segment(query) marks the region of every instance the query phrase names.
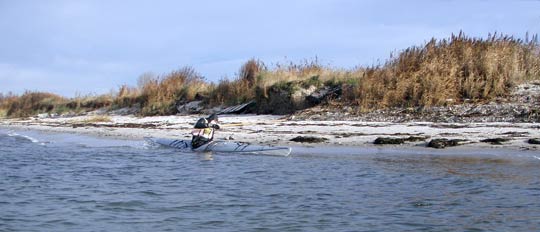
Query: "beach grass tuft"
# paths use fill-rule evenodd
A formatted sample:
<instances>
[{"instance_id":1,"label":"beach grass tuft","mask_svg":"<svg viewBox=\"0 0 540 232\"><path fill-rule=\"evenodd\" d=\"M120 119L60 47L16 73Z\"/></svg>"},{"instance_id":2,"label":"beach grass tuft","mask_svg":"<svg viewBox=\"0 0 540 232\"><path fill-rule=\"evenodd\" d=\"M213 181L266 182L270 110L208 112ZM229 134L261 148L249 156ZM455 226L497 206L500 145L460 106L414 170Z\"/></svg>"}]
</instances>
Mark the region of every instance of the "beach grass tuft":
<instances>
[{"instance_id":1,"label":"beach grass tuft","mask_svg":"<svg viewBox=\"0 0 540 232\"><path fill-rule=\"evenodd\" d=\"M486 39L466 37L462 32L447 39L440 40L432 39L423 46L412 47L403 51L396 57L392 58L380 67L370 67L365 70L365 75L358 77L358 85L351 100L363 108L372 109L391 107L431 106L441 106L451 104L458 104L465 101L480 102L489 101L498 97L505 97L509 92L510 88L525 81L538 80L540 76L540 64L539 47L536 38L531 41L525 41L508 36L493 34Z\"/></svg>"},{"instance_id":2,"label":"beach grass tuft","mask_svg":"<svg viewBox=\"0 0 540 232\"><path fill-rule=\"evenodd\" d=\"M112 118L110 116L106 115L96 115L91 117L90 117L82 121L82 123L104 123L113 122Z\"/></svg>"},{"instance_id":3,"label":"beach grass tuft","mask_svg":"<svg viewBox=\"0 0 540 232\"><path fill-rule=\"evenodd\" d=\"M53 111L56 107L61 105L65 103L67 99L58 95L52 93L40 92L27 91L20 96L11 95L6 97L1 97L1 105L3 110L6 111L6 115L10 117L26 117L41 113L45 113Z\"/></svg>"},{"instance_id":4,"label":"beach grass tuft","mask_svg":"<svg viewBox=\"0 0 540 232\"><path fill-rule=\"evenodd\" d=\"M140 95L138 99L141 104L141 113L144 115L168 115L176 113L176 107L177 103L183 101L185 102L194 100L197 93L206 92L208 88L209 84L204 81L206 80L191 67L184 67L184 68L174 71L162 77L158 76L148 75L141 76L139 80Z\"/></svg>"}]
</instances>

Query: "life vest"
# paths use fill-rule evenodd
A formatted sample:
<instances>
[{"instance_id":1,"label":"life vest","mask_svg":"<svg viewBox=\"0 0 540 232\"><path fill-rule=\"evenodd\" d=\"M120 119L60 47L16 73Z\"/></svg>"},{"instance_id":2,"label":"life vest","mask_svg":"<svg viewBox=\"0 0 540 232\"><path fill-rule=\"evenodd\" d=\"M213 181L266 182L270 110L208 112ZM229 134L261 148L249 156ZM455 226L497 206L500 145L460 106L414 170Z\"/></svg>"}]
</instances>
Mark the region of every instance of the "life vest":
<instances>
[{"instance_id":1,"label":"life vest","mask_svg":"<svg viewBox=\"0 0 540 232\"><path fill-rule=\"evenodd\" d=\"M204 128L202 129L197 129L192 131L192 136L197 137L205 138L210 140L213 139L214 133L214 129L212 128Z\"/></svg>"},{"instance_id":2,"label":"life vest","mask_svg":"<svg viewBox=\"0 0 540 232\"><path fill-rule=\"evenodd\" d=\"M191 142L193 150L213 140L214 134L214 129L219 129L219 125L217 125L217 116L214 116L215 120L204 118L200 118L196 123L194 127L195 129L191 132L192 136L192 140Z\"/></svg>"},{"instance_id":3,"label":"life vest","mask_svg":"<svg viewBox=\"0 0 540 232\"><path fill-rule=\"evenodd\" d=\"M193 149L195 149L213 140L214 133L214 129L212 128L204 128L202 129L196 129L192 131L192 139L191 144Z\"/></svg>"}]
</instances>

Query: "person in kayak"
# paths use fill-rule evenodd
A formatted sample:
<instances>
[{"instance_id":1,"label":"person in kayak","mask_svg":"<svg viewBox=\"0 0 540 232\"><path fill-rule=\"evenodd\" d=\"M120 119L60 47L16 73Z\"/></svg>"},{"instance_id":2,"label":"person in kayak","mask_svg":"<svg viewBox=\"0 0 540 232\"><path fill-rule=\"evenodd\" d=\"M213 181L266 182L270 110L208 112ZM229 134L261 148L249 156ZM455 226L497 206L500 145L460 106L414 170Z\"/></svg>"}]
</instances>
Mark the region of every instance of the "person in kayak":
<instances>
[{"instance_id":1,"label":"person in kayak","mask_svg":"<svg viewBox=\"0 0 540 232\"><path fill-rule=\"evenodd\" d=\"M214 129L220 129L219 124L218 126L219 120L217 114L213 113L209 117L205 118L201 118L195 123L194 128L195 128L192 132L192 139L191 143L193 150L212 141L214 136Z\"/></svg>"}]
</instances>

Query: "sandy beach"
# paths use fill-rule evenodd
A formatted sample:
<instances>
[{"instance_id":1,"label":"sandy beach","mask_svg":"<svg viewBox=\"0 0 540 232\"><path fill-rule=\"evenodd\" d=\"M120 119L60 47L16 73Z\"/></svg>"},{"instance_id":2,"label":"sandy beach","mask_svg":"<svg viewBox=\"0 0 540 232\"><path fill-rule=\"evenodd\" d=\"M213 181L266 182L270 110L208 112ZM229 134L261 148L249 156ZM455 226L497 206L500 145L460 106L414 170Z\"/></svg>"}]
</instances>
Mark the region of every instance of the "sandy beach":
<instances>
[{"instance_id":1,"label":"sandy beach","mask_svg":"<svg viewBox=\"0 0 540 232\"><path fill-rule=\"evenodd\" d=\"M383 122L341 121L321 121L295 120L290 117L267 115L222 115L220 119L222 128L216 134L216 140L230 140L262 144L297 146L325 146L370 147L416 148L435 149L426 146L431 140L438 139L460 140L458 147L464 148L501 149L507 149L523 151L538 151L539 145L529 143L529 139L535 139L540 137L540 125L536 123L449 123L415 122L397 123ZM94 116L83 116L50 118L8 119L0 121L0 126L7 129L47 131L131 139L142 139L146 137L160 137L180 139L190 139L190 132L196 120L204 115L191 115L187 116L166 116L146 117L124 116L107 116L107 122L93 122ZM415 139L396 145L374 145L376 138L406 139L411 137ZM321 139L312 143L290 141L298 136ZM503 139L500 143L481 141L487 139ZM453 146L445 149L455 149Z\"/></svg>"}]
</instances>

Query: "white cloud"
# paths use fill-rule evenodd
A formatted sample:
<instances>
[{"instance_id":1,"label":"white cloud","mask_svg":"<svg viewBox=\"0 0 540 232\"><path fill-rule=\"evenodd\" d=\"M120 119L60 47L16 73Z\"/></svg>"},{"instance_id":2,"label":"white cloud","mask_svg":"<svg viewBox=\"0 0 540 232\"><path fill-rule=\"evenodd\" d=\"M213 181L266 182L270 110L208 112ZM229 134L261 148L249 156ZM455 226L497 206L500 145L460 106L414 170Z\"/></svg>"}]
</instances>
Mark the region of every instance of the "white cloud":
<instances>
[{"instance_id":1,"label":"white cloud","mask_svg":"<svg viewBox=\"0 0 540 232\"><path fill-rule=\"evenodd\" d=\"M251 1L247 0L217 1L67 1L13 1L0 3L0 64L0 91L19 90L27 88L61 92L68 95L74 92L105 92L123 83L134 84L139 75L148 71L160 74L185 66L191 66L212 81L224 76L232 77L248 58L258 58L267 63L280 62L286 57L294 61L316 57L337 67L350 67L359 65L369 65L386 59L391 52L415 45L420 45L432 37L443 38L462 29L468 34L474 36L485 36L490 32L497 31L523 37L528 30L531 34L540 33L540 1L501 1L429 0L409 1L301 0Z\"/></svg>"},{"instance_id":2,"label":"white cloud","mask_svg":"<svg viewBox=\"0 0 540 232\"><path fill-rule=\"evenodd\" d=\"M78 93L83 94L100 94L109 92L124 83L128 83L125 79L119 78L113 74L89 72L90 73L78 72L71 72L35 67L23 67L12 64L0 63L0 92L10 92L20 94L27 90L34 91L45 91L52 92L66 96L71 97ZM134 77L130 82L134 83L136 78Z\"/></svg>"}]
</instances>

